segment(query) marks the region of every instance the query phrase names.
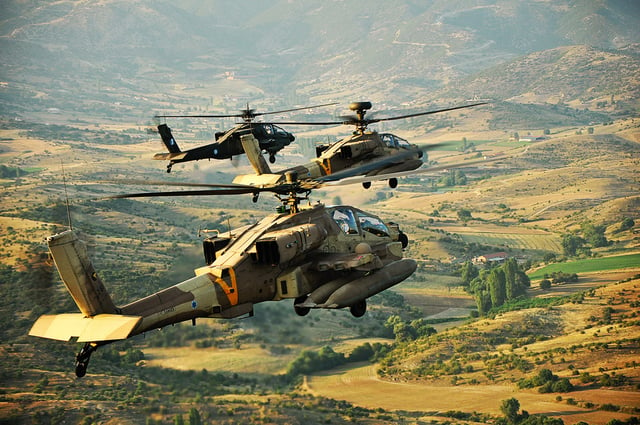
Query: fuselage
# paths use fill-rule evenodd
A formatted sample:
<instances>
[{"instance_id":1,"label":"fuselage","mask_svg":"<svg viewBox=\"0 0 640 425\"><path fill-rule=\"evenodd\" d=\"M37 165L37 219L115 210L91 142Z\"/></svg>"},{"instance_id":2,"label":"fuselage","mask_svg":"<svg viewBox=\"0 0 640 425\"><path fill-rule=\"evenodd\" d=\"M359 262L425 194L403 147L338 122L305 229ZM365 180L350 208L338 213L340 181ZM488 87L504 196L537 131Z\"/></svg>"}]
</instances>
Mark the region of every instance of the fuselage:
<instances>
[{"instance_id":1,"label":"fuselage","mask_svg":"<svg viewBox=\"0 0 640 425\"><path fill-rule=\"evenodd\" d=\"M327 207L319 204L294 214L272 214L254 224L223 233L209 240L209 249L220 248L208 257L215 257L211 263L196 270L197 276L121 308L121 314L144 317L134 333L140 333L169 324L201 317L231 318L252 312L253 305L261 302L303 297L327 283L342 279L347 282L371 272L371 264L368 269L365 262L376 256L378 269L402 257L402 244L398 241L399 233L397 225L387 224L375 216L353 207L343 206ZM371 248L365 255L356 253L361 242Z\"/></svg>"},{"instance_id":2,"label":"fuselage","mask_svg":"<svg viewBox=\"0 0 640 425\"><path fill-rule=\"evenodd\" d=\"M239 175L234 179L234 183L254 186L275 185L285 183L288 175L295 175L296 180L308 180L321 179L326 181L335 180L356 175L368 176L414 170L422 166L424 153L417 145L409 144L406 140L389 133L366 132L354 134L330 145L319 147L317 151L318 156L306 164L292 167L272 173L264 172L254 165L257 175Z\"/></svg>"}]
</instances>

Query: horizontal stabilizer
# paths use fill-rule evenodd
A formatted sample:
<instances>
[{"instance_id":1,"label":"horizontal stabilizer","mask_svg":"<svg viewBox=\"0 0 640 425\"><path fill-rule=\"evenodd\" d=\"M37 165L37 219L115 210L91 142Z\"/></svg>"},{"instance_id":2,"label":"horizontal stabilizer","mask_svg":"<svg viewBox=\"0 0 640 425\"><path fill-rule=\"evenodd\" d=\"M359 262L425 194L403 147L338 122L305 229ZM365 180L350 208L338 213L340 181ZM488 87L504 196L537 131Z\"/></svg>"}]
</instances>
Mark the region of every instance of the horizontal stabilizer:
<instances>
[{"instance_id":1,"label":"horizontal stabilizer","mask_svg":"<svg viewBox=\"0 0 640 425\"><path fill-rule=\"evenodd\" d=\"M139 316L128 316L109 314L101 314L91 317L86 317L80 313L71 314L49 315L42 315L35 323L30 330L29 335L39 337L64 341L68 341L77 336L79 342L91 342L120 340L128 338L134 329L143 318Z\"/></svg>"},{"instance_id":2,"label":"horizontal stabilizer","mask_svg":"<svg viewBox=\"0 0 640 425\"><path fill-rule=\"evenodd\" d=\"M154 154L153 159L156 160L177 160L185 158L187 154L186 152L180 152L178 153L158 153Z\"/></svg>"},{"instance_id":3,"label":"horizontal stabilizer","mask_svg":"<svg viewBox=\"0 0 640 425\"><path fill-rule=\"evenodd\" d=\"M255 174L249 175L239 175L234 178L233 183L236 184L251 186L262 187L274 185L278 183L282 179L282 175L278 174L263 174L259 175Z\"/></svg>"}]
</instances>

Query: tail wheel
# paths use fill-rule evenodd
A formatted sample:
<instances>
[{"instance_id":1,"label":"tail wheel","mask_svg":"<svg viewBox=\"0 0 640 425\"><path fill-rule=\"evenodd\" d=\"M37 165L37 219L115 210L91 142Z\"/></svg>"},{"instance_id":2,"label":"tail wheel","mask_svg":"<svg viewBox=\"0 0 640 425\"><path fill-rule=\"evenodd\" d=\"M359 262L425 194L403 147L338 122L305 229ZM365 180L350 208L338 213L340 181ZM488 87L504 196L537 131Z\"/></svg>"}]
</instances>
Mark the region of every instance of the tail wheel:
<instances>
[{"instance_id":1,"label":"tail wheel","mask_svg":"<svg viewBox=\"0 0 640 425\"><path fill-rule=\"evenodd\" d=\"M76 362L75 373L78 378L83 378L86 374L87 369L88 365L88 362Z\"/></svg>"},{"instance_id":2,"label":"tail wheel","mask_svg":"<svg viewBox=\"0 0 640 425\"><path fill-rule=\"evenodd\" d=\"M81 378L81 377L85 376L88 366L91 355L97 349L97 345L90 343L86 343L80 351L76 357L75 373L77 377Z\"/></svg>"},{"instance_id":3,"label":"tail wheel","mask_svg":"<svg viewBox=\"0 0 640 425\"><path fill-rule=\"evenodd\" d=\"M366 312L367 307L366 300L362 300L362 301L356 303L351 306L350 309L351 314L355 317L362 317Z\"/></svg>"},{"instance_id":4,"label":"tail wheel","mask_svg":"<svg viewBox=\"0 0 640 425\"><path fill-rule=\"evenodd\" d=\"M273 164L274 163L276 162L276 158L275 155L269 155L269 162Z\"/></svg>"},{"instance_id":5,"label":"tail wheel","mask_svg":"<svg viewBox=\"0 0 640 425\"><path fill-rule=\"evenodd\" d=\"M363 182L362 185L364 189L369 189L371 186L371 182L369 181L365 182Z\"/></svg>"},{"instance_id":6,"label":"tail wheel","mask_svg":"<svg viewBox=\"0 0 640 425\"><path fill-rule=\"evenodd\" d=\"M391 189L392 188L396 188L398 184L398 182L397 178L392 178L390 179L389 179L388 183Z\"/></svg>"}]
</instances>

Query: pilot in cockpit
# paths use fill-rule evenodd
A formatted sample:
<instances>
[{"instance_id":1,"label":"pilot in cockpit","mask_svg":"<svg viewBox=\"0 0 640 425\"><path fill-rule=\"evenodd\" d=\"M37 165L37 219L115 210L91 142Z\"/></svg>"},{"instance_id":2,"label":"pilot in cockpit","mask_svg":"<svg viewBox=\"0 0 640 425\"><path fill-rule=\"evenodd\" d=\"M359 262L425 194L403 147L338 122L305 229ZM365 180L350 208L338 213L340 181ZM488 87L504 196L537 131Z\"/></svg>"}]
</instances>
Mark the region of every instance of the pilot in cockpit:
<instances>
[{"instance_id":1,"label":"pilot in cockpit","mask_svg":"<svg viewBox=\"0 0 640 425\"><path fill-rule=\"evenodd\" d=\"M351 234L358 234L358 230L355 218L353 212L349 209L343 208L333 210L332 218L338 225L344 233Z\"/></svg>"}]
</instances>

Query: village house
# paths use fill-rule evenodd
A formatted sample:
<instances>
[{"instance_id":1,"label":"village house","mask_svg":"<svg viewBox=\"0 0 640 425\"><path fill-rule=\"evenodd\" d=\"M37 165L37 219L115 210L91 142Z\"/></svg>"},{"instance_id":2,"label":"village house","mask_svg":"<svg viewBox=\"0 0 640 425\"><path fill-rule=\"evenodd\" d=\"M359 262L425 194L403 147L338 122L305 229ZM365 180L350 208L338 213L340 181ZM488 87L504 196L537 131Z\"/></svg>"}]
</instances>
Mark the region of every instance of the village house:
<instances>
[{"instance_id":1,"label":"village house","mask_svg":"<svg viewBox=\"0 0 640 425\"><path fill-rule=\"evenodd\" d=\"M510 257L508 253L504 252L498 252L496 253L487 254L479 256L473 258L472 262L475 264L500 263L504 262Z\"/></svg>"}]
</instances>

